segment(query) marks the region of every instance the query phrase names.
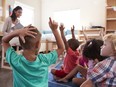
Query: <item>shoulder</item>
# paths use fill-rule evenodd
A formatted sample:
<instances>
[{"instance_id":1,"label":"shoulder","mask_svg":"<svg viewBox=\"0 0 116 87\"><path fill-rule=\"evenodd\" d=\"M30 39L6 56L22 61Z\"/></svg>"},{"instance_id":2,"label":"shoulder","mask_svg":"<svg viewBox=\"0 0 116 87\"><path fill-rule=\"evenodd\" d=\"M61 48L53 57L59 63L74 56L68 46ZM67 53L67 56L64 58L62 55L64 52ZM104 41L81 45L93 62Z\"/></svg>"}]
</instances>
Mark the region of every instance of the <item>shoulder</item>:
<instances>
[{"instance_id":1,"label":"shoulder","mask_svg":"<svg viewBox=\"0 0 116 87\"><path fill-rule=\"evenodd\" d=\"M6 18L5 21L7 21L11 22L12 20L10 16Z\"/></svg>"},{"instance_id":2,"label":"shoulder","mask_svg":"<svg viewBox=\"0 0 116 87\"><path fill-rule=\"evenodd\" d=\"M57 51L55 50L51 51L50 53L44 54L42 53L38 54L38 56L39 58L44 57L44 58L54 56L54 55L58 56Z\"/></svg>"}]
</instances>

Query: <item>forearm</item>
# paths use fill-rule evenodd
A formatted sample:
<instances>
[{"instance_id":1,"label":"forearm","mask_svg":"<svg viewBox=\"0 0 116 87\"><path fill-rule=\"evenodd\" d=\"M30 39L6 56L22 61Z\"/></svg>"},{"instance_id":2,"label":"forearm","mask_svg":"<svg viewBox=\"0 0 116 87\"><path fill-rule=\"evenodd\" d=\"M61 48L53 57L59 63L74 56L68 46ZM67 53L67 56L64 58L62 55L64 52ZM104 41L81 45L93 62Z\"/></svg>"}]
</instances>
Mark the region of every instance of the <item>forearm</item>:
<instances>
[{"instance_id":1,"label":"forearm","mask_svg":"<svg viewBox=\"0 0 116 87\"><path fill-rule=\"evenodd\" d=\"M18 32L17 31L19 30L15 30L15 31L10 33L6 35L2 38L2 42L6 43L10 43L8 42L14 37L18 36Z\"/></svg>"},{"instance_id":2,"label":"forearm","mask_svg":"<svg viewBox=\"0 0 116 87\"><path fill-rule=\"evenodd\" d=\"M65 46L66 51L68 48L68 44L63 31L59 31L61 32L61 36Z\"/></svg>"},{"instance_id":3,"label":"forearm","mask_svg":"<svg viewBox=\"0 0 116 87\"><path fill-rule=\"evenodd\" d=\"M72 34L72 38L75 39L76 39L74 33L75 32L71 32Z\"/></svg>"},{"instance_id":4,"label":"forearm","mask_svg":"<svg viewBox=\"0 0 116 87\"><path fill-rule=\"evenodd\" d=\"M56 30L54 30L53 33L56 39L56 44L57 42L58 49L63 49L64 51L64 45L62 40L60 36L58 31Z\"/></svg>"},{"instance_id":5,"label":"forearm","mask_svg":"<svg viewBox=\"0 0 116 87\"><path fill-rule=\"evenodd\" d=\"M88 79L89 80L87 80L79 87L93 87L93 85L92 81Z\"/></svg>"},{"instance_id":6,"label":"forearm","mask_svg":"<svg viewBox=\"0 0 116 87\"><path fill-rule=\"evenodd\" d=\"M68 80L75 76L78 72L78 68L76 66L69 74L64 77L64 78Z\"/></svg>"}]
</instances>

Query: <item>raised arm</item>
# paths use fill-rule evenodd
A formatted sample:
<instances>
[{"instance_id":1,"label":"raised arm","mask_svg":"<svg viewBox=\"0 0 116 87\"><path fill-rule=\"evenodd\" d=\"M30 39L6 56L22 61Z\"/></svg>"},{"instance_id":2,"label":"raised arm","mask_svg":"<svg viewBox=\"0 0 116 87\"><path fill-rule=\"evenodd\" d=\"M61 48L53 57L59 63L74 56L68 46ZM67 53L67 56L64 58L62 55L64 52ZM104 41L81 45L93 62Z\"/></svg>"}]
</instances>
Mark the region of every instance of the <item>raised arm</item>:
<instances>
[{"instance_id":1,"label":"raised arm","mask_svg":"<svg viewBox=\"0 0 116 87\"><path fill-rule=\"evenodd\" d=\"M57 51L59 57L63 52L64 50L64 45L59 33L57 29L58 27L58 23L53 20L50 18L49 19L49 25L55 37L58 48Z\"/></svg>"},{"instance_id":2,"label":"raised arm","mask_svg":"<svg viewBox=\"0 0 116 87\"><path fill-rule=\"evenodd\" d=\"M88 38L82 26L82 32L84 36L86 42L88 39Z\"/></svg>"},{"instance_id":3,"label":"raised arm","mask_svg":"<svg viewBox=\"0 0 116 87\"><path fill-rule=\"evenodd\" d=\"M68 44L64 34L64 30L65 28L63 24L61 24L59 28L60 28L61 36L65 46L65 49L68 50L69 45Z\"/></svg>"},{"instance_id":4,"label":"raised arm","mask_svg":"<svg viewBox=\"0 0 116 87\"><path fill-rule=\"evenodd\" d=\"M74 33L74 28L75 28L73 24L73 27L71 27L72 38L75 39L76 39Z\"/></svg>"},{"instance_id":5,"label":"raised arm","mask_svg":"<svg viewBox=\"0 0 116 87\"><path fill-rule=\"evenodd\" d=\"M5 51L6 53L6 51L10 46L9 41L13 38L17 36L19 36L23 41L25 43L24 37L28 35L29 36L36 37L33 35L37 34L35 32L29 31L34 29L36 28L25 28L23 29L19 29L12 32L6 35L2 38L2 43Z\"/></svg>"}]
</instances>

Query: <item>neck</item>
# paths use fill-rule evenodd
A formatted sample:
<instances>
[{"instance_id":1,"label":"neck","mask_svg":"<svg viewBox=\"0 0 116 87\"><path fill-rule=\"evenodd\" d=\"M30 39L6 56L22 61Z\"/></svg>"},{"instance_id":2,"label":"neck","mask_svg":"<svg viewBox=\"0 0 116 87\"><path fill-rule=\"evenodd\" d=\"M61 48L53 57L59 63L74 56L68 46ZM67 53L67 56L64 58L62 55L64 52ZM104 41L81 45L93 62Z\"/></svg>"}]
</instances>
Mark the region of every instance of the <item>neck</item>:
<instances>
[{"instance_id":1,"label":"neck","mask_svg":"<svg viewBox=\"0 0 116 87\"><path fill-rule=\"evenodd\" d=\"M31 61L35 61L36 59L36 54L35 50L25 50L23 51L23 55L27 60Z\"/></svg>"}]
</instances>

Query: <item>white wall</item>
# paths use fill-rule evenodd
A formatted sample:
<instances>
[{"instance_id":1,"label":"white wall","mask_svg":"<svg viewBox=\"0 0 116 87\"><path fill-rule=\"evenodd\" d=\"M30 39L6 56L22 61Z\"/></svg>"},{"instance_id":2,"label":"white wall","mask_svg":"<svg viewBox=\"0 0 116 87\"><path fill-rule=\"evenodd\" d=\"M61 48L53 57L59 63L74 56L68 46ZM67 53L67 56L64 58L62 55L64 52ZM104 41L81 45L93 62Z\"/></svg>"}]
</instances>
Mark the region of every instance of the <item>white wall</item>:
<instances>
[{"instance_id":1,"label":"white wall","mask_svg":"<svg viewBox=\"0 0 116 87\"><path fill-rule=\"evenodd\" d=\"M41 13L42 11L41 15L42 19L41 17L42 29L47 29L49 28L48 23L48 22L50 16L53 17L53 13L57 11L61 11L75 9L80 9L81 16L80 20L81 18L81 25L86 26L90 26L90 24L94 25L98 25L105 26L105 18L106 14L105 9L106 4L105 3L106 0L41 0L42 2L42 8Z\"/></svg>"},{"instance_id":2,"label":"white wall","mask_svg":"<svg viewBox=\"0 0 116 87\"><path fill-rule=\"evenodd\" d=\"M41 0L12 0L13 1L9 0L6 0L6 7L8 10L8 5L9 5L13 6L15 2L16 1L20 2L21 3L25 4L34 8L35 9L34 12L34 26L35 26L40 29L41 25L40 20L41 22L40 16L41 18ZM28 12L27 15L28 17ZM22 13L22 15L23 15L23 14Z\"/></svg>"}]
</instances>

